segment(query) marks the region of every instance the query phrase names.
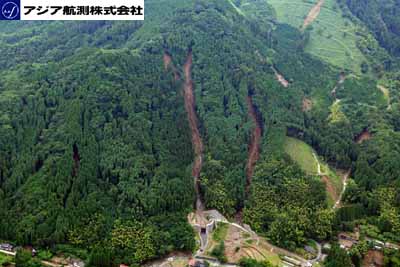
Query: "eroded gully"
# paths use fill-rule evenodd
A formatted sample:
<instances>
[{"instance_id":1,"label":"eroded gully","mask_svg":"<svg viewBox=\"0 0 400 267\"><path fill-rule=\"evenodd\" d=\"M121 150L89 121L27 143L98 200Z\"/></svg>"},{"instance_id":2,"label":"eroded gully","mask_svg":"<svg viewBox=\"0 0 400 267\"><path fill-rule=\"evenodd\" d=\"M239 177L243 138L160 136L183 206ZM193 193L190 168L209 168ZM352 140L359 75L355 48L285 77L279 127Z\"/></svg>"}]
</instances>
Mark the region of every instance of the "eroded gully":
<instances>
[{"instance_id":1,"label":"eroded gully","mask_svg":"<svg viewBox=\"0 0 400 267\"><path fill-rule=\"evenodd\" d=\"M246 100L248 108L249 115L253 122L255 126L252 131L251 139L250 141L248 153L248 158L246 166L246 195L248 195L254 172L254 168L259 158L260 152L260 143L262 135L262 128L259 116L258 116L255 105L253 103L252 96L248 95Z\"/></svg>"},{"instance_id":2,"label":"eroded gully","mask_svg":"<svg viewBox=\"0 0 400 267\"><path fill-rule=\"evenodd\" d=\"M185 108L187 114L192 137L192 143L194 151L195 156L192 169L192 175L194 179L195 190L196 194L196 211L204 211L204 206L200 192L200 174L203 162L203 145L200 133L198 126L198 120L195 108L194 83L193 85L191 70L192 70L193 56L191 51L189 51L183 68L184 72L184 81L183 92L184 96Z\"/></svg>"}]
</instances>

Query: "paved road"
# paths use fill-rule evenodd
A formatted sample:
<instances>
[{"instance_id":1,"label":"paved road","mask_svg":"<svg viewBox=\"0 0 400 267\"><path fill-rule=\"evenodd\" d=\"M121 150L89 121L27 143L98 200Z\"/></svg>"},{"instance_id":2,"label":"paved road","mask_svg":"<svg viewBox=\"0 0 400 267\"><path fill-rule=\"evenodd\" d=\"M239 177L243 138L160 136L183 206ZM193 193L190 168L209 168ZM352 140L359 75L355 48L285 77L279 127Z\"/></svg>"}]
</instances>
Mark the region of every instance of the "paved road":
<instances>
[{"instance_id":1,"label":"paved road","mask_svg":"<svg viewBox=\"0 0 400 267\"><path fill-rule=\"evenodd\" d=\"M1 250L0 248L0 253L5 254L10 256L14 256L17 254L14 252L7 251L5 250Z\"/></svg>"},{"instance_id":2,"label":"paved road","mask_svg":"<svg viewBox=\"0 0 400 267\"><path fill-rule=\"evenodd\" d=\"M320 243L316 242L315 242L317 246L317 251L318 253L316 258L312 260L308 261L313 264L321 260L322 254L322 248Z\"/></svg>"}]
</instances>

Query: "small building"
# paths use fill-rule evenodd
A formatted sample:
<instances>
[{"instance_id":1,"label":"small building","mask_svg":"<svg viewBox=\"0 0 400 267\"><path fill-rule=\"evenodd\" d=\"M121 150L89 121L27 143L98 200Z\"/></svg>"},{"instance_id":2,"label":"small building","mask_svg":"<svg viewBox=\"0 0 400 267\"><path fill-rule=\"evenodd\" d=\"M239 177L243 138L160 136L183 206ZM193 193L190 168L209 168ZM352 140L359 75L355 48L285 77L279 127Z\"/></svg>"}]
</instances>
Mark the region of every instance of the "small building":
<instances>
[{"instance_id":1,"label":"small building","mask_svg":"<svg viewBox=\"0 0 400 267\"><path fill-rule=\"evenodd\" d=\"M31 252L32 256L36 256L37 252L37 251L34 247L30 246L24 246L23 249Z\"/></svg>"},{"instance_id":2,"label":"small building","mask_svg":"<svg viewBox=\"0 0 400 267\"><path fill-rule=\"evenodd\" d=\"M385 247L385 243L379 240L374 239L371 239L370 238L369 243L373 245L373 247L377 250L381 250Z\"/></svg>"},{"instance_id":3,"label":"small building","mask_svg":"<svg viewBox=\"0 0 400 267\"><path fill-rule=\"evenodd\" d=\"M84 267L85 265L83 261L76 259L71 259L69 264L68 267Z\"/></svg>"},{"instance_id":4,"label":"small building","mask_svg":"<svg viewBox=\"0 0 400 267\"><path fill-rule=\"evenodd\" d=\"M338 238L339 239L338 241L342 249L346 249L347 250L351 248L351 247L359 242L359 235L356 233L347 233L341 232L343 233L339 233Z\"/></svg>"},{"instance_id":5,"label":"small building","mask_svg":"<svg viewBox=\"0 0 400 267\"><path fill-rule=\"evenodd\" d=\"M399 250L400 248L400 246L392 243L386 242L385 245L386 248L395 250Z\"/></svg>"},{"instance_id":6,"label":"small building","mask_svg":"<svg viewBox=\"0 0 400 267\"><path fill-rule=\"evenodd\" d=\"M191 258L193 259L190 259L188 264L189 266L190 267L203 267L206 265L203 262L199 261L195 260L197 259Z\"/></svg>"},{"instance_id":7,"label":"small building","mask_svg":"<svg viewBox=\"0 0 400 267\"><path fill-rule=\"evenodd\" d=\"M14 248L13 245L6 243L2 243L4 244L0 244L0 250L4 250L7 251L12 252Z\"/></svg>"},{"instance_id":8,"label":"small building","mask_svg":"<svg viewBox=\"0 0 400 267\"><path fill-rule=\"evenodd\" d=\"M354 245L357 243L350 240L341 239L339 240L340 248L348 250L349 249Z\"/></svg>"},{"instance_id":9,"label":"small building","mask_svg":"<svg viewBox=\"0 0 400 267\"><path fill-rule=\"evenodd\" d=\"M359 240L359 235L356 233L352 233L343 232L339 233L339 239L349 240L351 241L358 242Z\"/></svg>"}]
</instances>

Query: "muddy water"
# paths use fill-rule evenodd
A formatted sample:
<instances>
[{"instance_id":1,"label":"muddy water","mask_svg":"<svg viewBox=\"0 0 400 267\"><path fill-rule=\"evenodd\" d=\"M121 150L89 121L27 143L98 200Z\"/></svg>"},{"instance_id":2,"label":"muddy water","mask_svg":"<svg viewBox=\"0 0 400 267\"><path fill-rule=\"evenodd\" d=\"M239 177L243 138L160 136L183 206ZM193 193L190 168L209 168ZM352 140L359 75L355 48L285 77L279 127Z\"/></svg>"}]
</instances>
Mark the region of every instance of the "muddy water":
<instances>
[{"instance_id":1,"label":"muddy water","mask_svg":"<svg viewBox=\"0 0 400 267\"><path fill-rule=\"evenodd\" d=\"M251 183L255 165L259 158L260 150L260 145L262 134L262 127L259 119L258 119L256 110L252 100L252 96L248 96L246 100L248 108L249 115L251 118L255 126L252 132L251 140L249 146L248 154L248 158L246 166L246 192L248 194Z\"/></svg>"},{"instance_id":2,"label":"muddy water","mask_svg":"<svg viewBox=\"0 0 400 267\"><path fill-rule=\"evenodd\" d=\"M192 137L192 143L194 151L195 157L192 170L192 175L194 179L196 195L196 210L200 211L204 210L204 206L201 199L200 192L200 174L203 162L203 145L200 133L198 126L198 120L195 108L194 83L193 85L191 72L192 66L193 61L192 52L189 52L186 61L184 65L184 89L183 91L184 95L185 109L187 113L190 128Z\"/></svg>"}]
</instances>

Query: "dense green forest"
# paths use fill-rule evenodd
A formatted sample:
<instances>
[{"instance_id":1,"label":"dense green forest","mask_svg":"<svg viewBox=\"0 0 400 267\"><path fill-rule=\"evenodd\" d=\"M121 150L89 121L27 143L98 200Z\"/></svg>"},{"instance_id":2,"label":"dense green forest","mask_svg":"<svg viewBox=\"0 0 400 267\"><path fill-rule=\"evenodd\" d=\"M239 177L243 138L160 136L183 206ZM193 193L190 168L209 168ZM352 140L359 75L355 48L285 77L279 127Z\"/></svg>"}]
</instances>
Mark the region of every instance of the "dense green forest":
<instances>
[{"instance_id":1,"label":"dense green forest","mask_svg":"<svg viewBox=\"0 0 400 267\"><path fill-rule=\"evenodd\" d=\"M144 22L1 22L0 33L0 238L16 244L70 252L88 261L90 266L112 266L121 262L135 266L173 251L193 252L196 248L195 233L187 221L187 214L194 209L195 194L191 169L194 156L182 91L182 67L189 50L193 55L193 79L200 132L205 146L200 191L207 209L216 209L231 220L243 210L243 222L275 244L293 251L311 239L320 241L333 239L338 231L352 230L361 224L370 237L400 243L400 76L397 63L399 37L398 4L393 1L346 1L356 20L370 30L382 47L375 48L379 56L369 50L366 65L376 66L360 75L330 65L304 51L311 33L277 22L275 11L265 0L159 0L146 2L146 18ZM328 204L325 186L319 177L305 174L283 149L286 136L296 137L308 143L331 167L351 171L351 178L340 209L334 211ZM263 132L260 158L257 163L249 192L245 193L248 148L254 126L245 100L252 97ZM170 55L179 75L164 66L163 56ZM335 262L342 252L335 247L329 255L330 262ZM290 85L285 88L276 78L276 72L281 73ZM269 266L249 260L243 260L240 266ZM367 132L371 138L358 143L359 136ZM304 110L304 99L310 99L313 107ZM378 85L386 86L389 96L378 89ZM386 260L395 262L398 256L390 254Z\"/></svg>"},{"instance_id":2,"label":"dense green forest","mask_svg":"<svg viewBox=\"0 0 400 267\"><path fill-rule=\"evenodd\" d=\"M376 37L380 44L392 54L396 56L400 56L400 22L399 18L400 10L400 2L393 0L384 1L374 0L368 0L364 1L358 0L346 0L345 2L353 14L365 23L366 26L371 29L371 30Z\"/></svg>"}]
</instances>

